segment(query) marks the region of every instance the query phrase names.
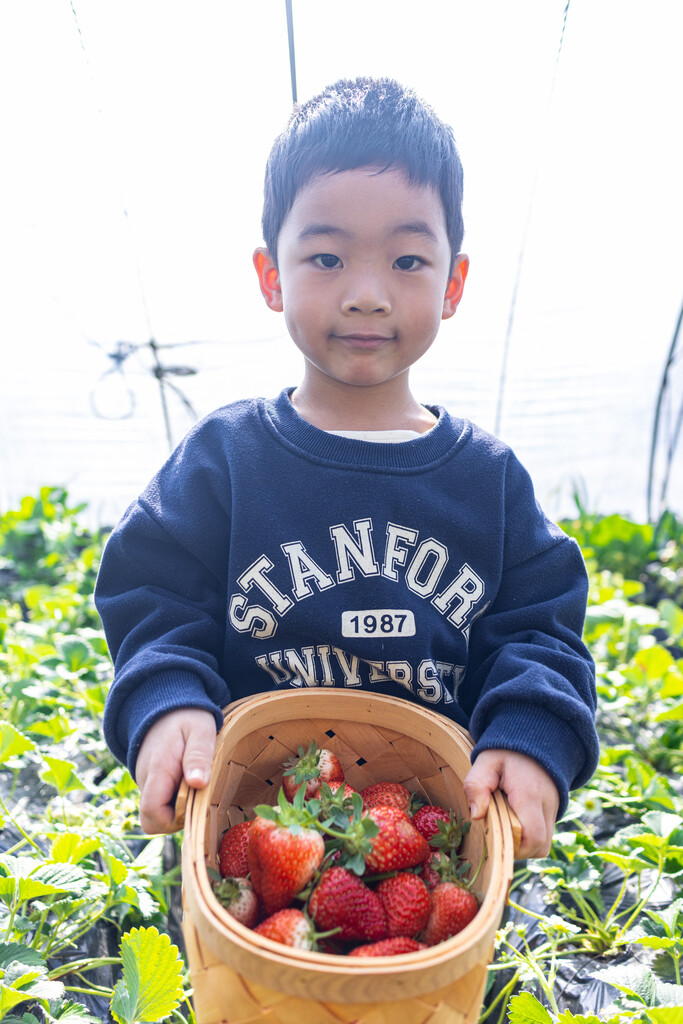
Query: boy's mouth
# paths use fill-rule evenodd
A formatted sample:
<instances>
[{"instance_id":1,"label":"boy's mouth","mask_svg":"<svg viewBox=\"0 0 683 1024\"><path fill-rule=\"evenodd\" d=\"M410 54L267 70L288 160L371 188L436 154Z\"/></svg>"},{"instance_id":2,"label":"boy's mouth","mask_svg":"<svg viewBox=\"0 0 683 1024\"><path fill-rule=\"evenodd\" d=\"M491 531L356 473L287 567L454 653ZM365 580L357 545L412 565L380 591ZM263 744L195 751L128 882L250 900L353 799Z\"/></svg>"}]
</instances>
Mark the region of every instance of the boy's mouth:
<instances>
[{"instance_id":1,"label":"boy's mouth","mask_svg":"<svg viewBox=\"0 0 683 1024\"><path fill-rule=\"evenodd\" d=\"M342 335L336 335L337 339L352 345L371 348L378 347L387 342L394 340L394 336L389 336L368 332L352 332Z\"/></svg>"}]
</instances>

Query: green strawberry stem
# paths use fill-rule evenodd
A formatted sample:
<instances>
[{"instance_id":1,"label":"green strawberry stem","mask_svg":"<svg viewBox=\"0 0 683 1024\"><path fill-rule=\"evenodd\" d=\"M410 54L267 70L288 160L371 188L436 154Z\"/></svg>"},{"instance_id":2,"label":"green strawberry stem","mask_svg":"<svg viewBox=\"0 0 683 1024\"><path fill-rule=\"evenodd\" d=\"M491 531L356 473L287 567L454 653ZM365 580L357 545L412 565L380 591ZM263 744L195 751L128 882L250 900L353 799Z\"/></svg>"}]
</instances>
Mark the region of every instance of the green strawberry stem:
<instances>
[{"instance_id":1,"label":"green strawberry stem","mask_svg":"<svg viewBox=\"0 0 683 1024\"><path fill-rule=\"evenodd\" d=\"M487 850L485 843L480 860L476 870L472 878L463 883L465 888L472 890L478 876L485 860L487 856Z\"/></svg>"},{"instance_id":2,"label":"green strawberry stem","mask_svg":"<svg viewBox=\"0 0 683 1024\"><path fill-rule=\"evenodd\" d=\"M315 742L311 741L307 750L305 752L303 746L298 746L298 758L293 758L286 762L286 766L283 774L289 776L294 776L296 782L300 784L318 778L320 775L319 763L320 751Z\"/></svg>"},{"instance_id":3,"label":"green strawberry stem","mask_svg":"<svg viewBox=\"0 0 683 1024\"><path fill-rule=\"evenodd\" d=\"M339 933L342 929L341 925L324 932L315 932L315 940L318 941L322 939L327 938Z\"/></svg>"},{"instance_id":4,"label":"green strawberry stem","mask_svg":"<svg viewBox=\"0 0 683 1024\"><path fill-rule=\"evenodd\" d=\"M400 872L397 870L393 870L381 873L366 875L363 876L363 881L367 884L378 882L395 877L399 874L409 873L418 874L421 867L419 864L416 869L406 868Z\"/></svg>"}]
</instances>

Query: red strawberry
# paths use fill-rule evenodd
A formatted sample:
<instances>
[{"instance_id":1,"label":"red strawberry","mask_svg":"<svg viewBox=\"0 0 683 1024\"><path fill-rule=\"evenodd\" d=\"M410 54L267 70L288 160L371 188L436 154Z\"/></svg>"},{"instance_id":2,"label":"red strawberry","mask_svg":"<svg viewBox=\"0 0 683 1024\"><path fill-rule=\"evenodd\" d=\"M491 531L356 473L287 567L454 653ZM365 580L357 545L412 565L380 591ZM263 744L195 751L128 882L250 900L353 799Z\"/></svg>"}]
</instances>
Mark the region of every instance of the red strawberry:
<instances>
[{"instance_id":1,"label":"red strawberry","mask_svg":"<svg viewBox=\"0 0 683 1024\"><path fill-rule=\"evenodd\" d=\"M396 807L408 814L410 813L412 794L403 784L392 782L380 782L371 785L362 790L361 795L366 808L382 805Z\"/></svg>"},{"instance_id":2,"label":"red strawberry","mask_svg":"<svg viewBox=\"0 0 683 1024\"><path fill-rule=\"evenodd\" d=\"M442 880L441 875L438 870L440 859L440 855L438 851L434 851L429 860L423 864L420 872L420 876L429 890L434 889Z\"/></svg>"},{"instance_id":3,"label":"red strawberry","mask_svg":"<svg viewBox=\"0 0 683 1024\"><path fill-rule=\"evenodd\" d=\"M258 918L258 899L248 879L239 877L226 877L214 885L214 893L217 899L234 918L247 927L251 928L255 925Z\"/></svg>"},{"instance_id":4,"label":"red strawberry","mask_svg":"<svg viewBox=\"0 0 683 1024\"><path fill-rule=\"evenodd\" d=\"M464 879L470 871L471 865L467 862L462 861L456 854L449 855L442 850L434 850L429 860L422 865L419 875L431 891L443 881L454 882L470 889L473 881L463 883Z\"/></svg>"},{"instance_id":5,"label":"red strawberry","mask_svg":"<svg viewBox=\"0 0 683 1024\"><path fill-rule=\"evenodd\" d=\"M247 856L252 885L262 902L265 912L269 915L287 906L292 900L311 880L325 853L323 837L313 826L314 820L303 808L303 788L293 804L289 804L281 790L279 805L275 807L260 805L255 808L257 817L253 820L248 839Z\"/></svg>"},{"instance_id":6,"label":"red strawberry","mask_svg":"<svg viewBox=\"0 0 683 1024\"><path fill-rule=\"evenodd\" d=\"M352 797L357 791L347 783L342 781L328 783L331 792L336 795L339 789L343 786L343 797L344 799Z\"/></svg>"},{"instance_id":7,"label":"red strawberry","mask_svg":"<svg viewBox=\"0 0 683 1024\"><path fill-rule=\"evenodd\" d=\"M374 943L357 946L349 952L348 956L393 956L428 948L426 944L405 936L400 936L379 941Z\"/></svg>"},{"instance_id":8,"label":"red strawberry","mask_svg":"<svg viewBox=\"0 0 683 1024\"><path fill-rule=\"evenodd\" d=\"M421 807L413 814L411 819L414 825L428 842L439 831L438 822L441 821L445 823L449 822L449 811L440 806L427 804Z\"/></svg>"},{"instance_id":9,"label":"red strawberry","mask_svg":"<svg viewBox=\"0 0 683 1024\"><path fill-rule=\"evenodd\" d=\"M379 828L379 834L370 839L371 852L365 854L366 872L381 873L394 870L400 870L417 865L428 859L431 853L431 847L414 826L406 814L396 808L379 805L368 810L366 816L374 821Z\"/></svg>"},{"instance_id":10,"label":"red strawberry","mask_svg":"<svg viewBox=\"0 0 683 1024\"><path fill-rule=\"evenodd\" d=\"M220 872L223 877L244 877L248 874L247 851L248 838L251 821L243 821L232 826L222 836L219 852L219 862Z\"/></svg>"},{"instance_id":11,"label":"red strawberry","mask_svg":"<svg viewBox=\"0 0 683 1024\"><path fill-rule=\"evenodd\" d=\"M299 753L298 758L294 758L286 763L282 784L288 800L293 800L295 793L305 783L305 800L311 799L318 795L320 782L332 783L344 781L344 773L340 762L336 755L325 748L318 748L315 742L311 742L307 750L302 747L298 747Z\"/></svg>"},{"instance_id":12,"label":"red strawberry","mask_svg":"<svg viewBox=\"0 0 683 1024\"><path fill-rule=\"evenodd\" d=\"M387 914L387 928L389 937L406 936L413 937L424 930L429 917L431 906L430 892L424 882L417 875L410 873L400 873L396 876L381 881L376 890Z\"/></svg>"},{"instance_id":13,"label":"red strawberry","mask_svg":"<svg viewBox=\"0 0 683 1024\"><path fill-rule=\"evenodd\" d=\"M433 848L444 850L448 855L457 853L460 847L464 836L469 830L471 822L464 820L458 812L448 811L436 805L425 805L415 812L412 818L414 825L425 837Z\"/></svg>"},{"instance_id":14,"label":"red strawberry","mask_svg":"<svg viewBox=\"0 0 683 1024\"><path fill-rule=\"evenodd\" d=\"M295 948L309 950L316 949L316 942L315 933L311 920L299 909L291 907L282 909L271 915L254 928L254 932L275 941Z\"/></svg>"},{"instance_id":15,"label":"red strawberry","mask_svg":"<svg viewBox=\"0 0 683 1024\"><path fill-rule=\"evenodd\" d=\"M479 908L476 898L471 891L453 882L442 882L431 892L432 908L422 938L430 947L456 934L466 927L475 917Z\"/></svg>"},{"instance_id":16,"label":"red strawberry","mask_svg":"<svg viewBox=\"0 0 683 1024\"><path fill-rule=\"evenodd\" d=\"M340 928L337 938L346 941L364 940L373 941L385 938L387 934L386 912L377 894L366 886L358 876L343 867L332 867L324 871L309 900L308 911L317 926L325 931Z\"/></svg>"}]
</instances>

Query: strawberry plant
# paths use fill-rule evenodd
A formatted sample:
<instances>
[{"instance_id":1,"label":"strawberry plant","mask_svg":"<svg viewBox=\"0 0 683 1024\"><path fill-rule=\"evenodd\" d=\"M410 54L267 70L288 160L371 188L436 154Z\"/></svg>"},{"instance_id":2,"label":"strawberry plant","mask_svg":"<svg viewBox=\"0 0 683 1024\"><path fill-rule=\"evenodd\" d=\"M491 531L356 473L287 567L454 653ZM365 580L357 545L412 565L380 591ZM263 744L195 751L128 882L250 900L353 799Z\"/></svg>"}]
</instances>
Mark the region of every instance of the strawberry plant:
<instances>
[{"instance_id":1,"label":"strawberry plant","mask_svg":"<svg viewBox=\"0 0 683 1024\"><path fill-rule=\"evenodd\" d=\"M107 751L101 733L102 706L112 671L92 594L103 537L86 529L63 488L45 488L0 516L0 670L4 700L0 736L0 1023L5 1024L75 1024L93 1021L194 1020L177 919L179 911L178 839L143 836L139 830L137 787ZM683 1013L683 607L683 522L668 512L655 526L632 523L620 516L593 516L580 509L576 519L562 524L582 545L589 569L591 594L584 635L597 664L601 764L590 783L574 794L546 859L517 865L507 917L499 930L482 1020L490 1024L625 1024L632 1021L679 1024ZM340 783L321 781L312 808L328 829L324 857L347 858L326 870L343 879L345 891L372 892L375 917L388 928L379 879L365 884L365 857L376 838L367 815L373 793L354 795ZM432 854L430 863L393 871L425 879L433 889L459 867L450 861L450 840L444 837L443 851ZM392 955L421 946L419 938L382 936L354 948L353 956ZM320 939L327 928L318 920L312 926L321 947L335 951L339 933ZM349 820L366 821L348 850L342 837ZM408 795L394 786L396 806L409 815L417 813ZM232 861L223 898L229 901L243 889L230 881L238 861Z\"/></svg>"},{"instance_id":2,"label":"strawberry plant","mask_svg":"<svg viewBox=\"0 0 683 1024\"><path fill-rule=\"evenodd\" d=\"M78 524L79 509L69 507L65 490L43 487L38 498L25 498L19 508L0 517L0 669L4 701L0 738L0 1020L4 1024L97 1021L137 1022L172 1018L192 1020L185 965L168 932L169 912L180 875L172 841L142 836L137 821L137 790L128 772L115 763L102 741L101 716L112 669L92 597L102 539Z\"/></svg>"}]
</instances>

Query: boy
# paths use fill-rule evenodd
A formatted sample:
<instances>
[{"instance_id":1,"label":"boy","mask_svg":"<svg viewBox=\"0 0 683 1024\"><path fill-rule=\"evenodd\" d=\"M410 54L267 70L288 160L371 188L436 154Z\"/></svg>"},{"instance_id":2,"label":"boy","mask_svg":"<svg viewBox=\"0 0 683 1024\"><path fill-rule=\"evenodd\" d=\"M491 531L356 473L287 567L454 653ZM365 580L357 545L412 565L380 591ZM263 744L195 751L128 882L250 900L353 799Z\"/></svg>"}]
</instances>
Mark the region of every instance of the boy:
<instances>
[{"instance_id":1,"label":"boy","mask_svg":"<svg viewBox=\"0 0 683 1024\"><path fill-rule=\"evenodd\" d=\"M141 824L150 833L171 829L173 795L182 776L195 788L207 784L221 708L232 700L278 687L349 686L395 694L438 710L469 729L477 743L465 787L475 819L484 816L491 792L501 786L522 823L521 858L547 854L556 817L566 807L569 787L585 783L597 764L594 669L581 639L587 586L579 549L538 509L529 477L506 446L466 421L419 403L409 390L409 367L431 347L441 321L454 315L463 293L469 261L462 253L462 171L451 132L419 99L390 80L341 81L295 111L267 162L263 224L266 247L255 250L254 262L265 302L284 314L289 334L305 358L303 381L271 401L249 399L218 410L193 429L113 532L105 551L95 595L117 670L105 713L105 735L114 754L127 762L141 789Z\"/></svg>"}]
</instances>

